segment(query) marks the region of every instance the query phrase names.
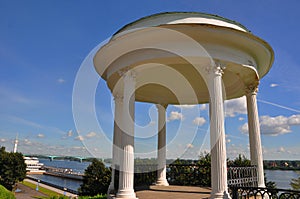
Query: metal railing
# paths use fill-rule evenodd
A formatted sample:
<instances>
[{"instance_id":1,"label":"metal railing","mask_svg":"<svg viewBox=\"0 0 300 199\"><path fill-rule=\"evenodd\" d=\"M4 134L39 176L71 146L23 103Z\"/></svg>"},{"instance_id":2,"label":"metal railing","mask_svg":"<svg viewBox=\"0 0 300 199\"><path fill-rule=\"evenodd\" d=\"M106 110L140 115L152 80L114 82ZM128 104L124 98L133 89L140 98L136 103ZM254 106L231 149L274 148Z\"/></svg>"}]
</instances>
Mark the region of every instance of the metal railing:
<instances>
[{"instance_id":1,"label":"metal railing","mask_svg":"<svg viewBox=\"0 0 300 199\"><path fill-rule=\"evenodd\" d=\"M60 190L68 192L74 194L78 195L78 191L77 190L73 190L62 186L59 186L59 185L44 181L33 177L27 176L26 177L26 178L37 182L40 183L56 188Z\"/></svg>"},{"instance_id":2,"label":"metal railing","mask_svg":"<svg viewBox=\"0 0 300 199\"><path fill-rule=\"evenodd\" d=\"M201 186L211 186L211 173L210 166L200 166L196 164L168 164L167 167L167 179L170 185L176 185ZM230 186L253 187L257 187L257 172L255 166L248 167L228 167L228 185ZM135 185L150 185L154 183L157 176L156 165L135 165Z\"/></svg>"},{"instance_id":3,"label":"metal railing","mask_svg":"<svg viewBox=\"0 0 300 199\"><path fill-rule=\"evenodd\" d=\"M277 189L261 188L257 187L257 171L255 165L250 167L228 167L228 182L229 192L232 198L233 199L263 199L261 198L270 199L300 199L300 191L296 191L283 189ZM194 164L171 164L167 166L167 179L170 185L201 186L210 186L210 178L211 172L209 166L201 166ZM156 165L136 165L135 168L135 186L150 185L155 183L157 176ZM115 180L117 188L118 185L118 176L119 172L116 171Z\"/></svg>"},{"instance_id":4,"label":"metal railing","mask_svg":"<svg viewBox=\"0 0 300 199\"><path fill-rule=\"evenodd\" d=\"M230 194L232 197L232 199L263 199L261 198L270 199L300 199L300 191L289 190L285 189L271 189L267 188L251 187L246 187L230 186L229 189Z\"/></svg>"},{"instance_id":5,"label":"metal railing","mask_svg":"<svg viewBox=\"0 0 300 199\"><path fill-rule=\"evenodd\" d=\"M228 183L229 186L251 187L256 187L258 186L257 175L257 171L256 166L252 166L248 167L228 167L228 171L227 175Z\"/></svg>"}]
</instances>

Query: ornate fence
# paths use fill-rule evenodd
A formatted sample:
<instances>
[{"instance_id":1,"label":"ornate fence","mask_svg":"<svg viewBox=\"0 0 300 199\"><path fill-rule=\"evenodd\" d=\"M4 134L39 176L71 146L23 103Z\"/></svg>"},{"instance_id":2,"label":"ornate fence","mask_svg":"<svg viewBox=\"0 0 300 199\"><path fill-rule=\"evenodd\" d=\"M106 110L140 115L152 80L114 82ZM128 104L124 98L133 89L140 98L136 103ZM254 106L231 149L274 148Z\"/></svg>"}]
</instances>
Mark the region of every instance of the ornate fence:
<instances>
[{"instance_id":1,"label":"ornate fence","mask_svg":"<svg viewBox=\"0 0 300 199\"><path fill-rule=\"evenodd\" d=\"M259 199L263 198L270 199L300 199L300 191L296 191L281 189L257 188L259 187L244 187L230 186L229 188L232 199Z\"/></svg>"},{"instance_id":2,"label":"ornate fence","mask_svg":"<svg viewBox=\"0 0 300 199\"><path fill-rule=\"evenodd\" d=\"M170 185L178 185L199 186L210 186L211 182L210 179L210 167L208 166L199 166L195 164L169 164L171 165L167 165L167 179ZM157 165L136 165L135 168L135 186L146 185L150 185L155 183L157 176L157 170L156 172Z\"/></svg>"},{"instance_id":3,"label":"ornate fence","mask_svg":"<svg viewBox=\"0 0 300 199\"><path fill-rule=\"evenodd\" d=\"M280 189L258 188L257 185L257 174L256 167L228 167L228 183L230 195L232 196L232 199L260 199L264 198L269 199L300 199L300 191L294 191L290 190ZM210 186L211 183L210 178L211 173L210 166L201 166L194 164L171 164L167 166L167 179L170 185L176 185L201 186ZM156 165L135 165L135 186L148 185L154 184L157 176ZM117 188L118 181L119 180L115 179L116 185ZM116 179L119 173L116 172Z\"/></svg>"},{"instance_id":4,"label":"ornate fence","mask_svg":"<svg viewBox=\"0 0 300 199\"><path fill-rule=\"evenodd\" d=\"M228 170L228 185L231 186L250 187L257 187L258 183L257 182L257 171L255 166L250 166L252 167L229 167Z\"/></svg>"},{"instance_id":5,"label":"ornate fence","mask_svg":"<svg viewBox=\"0 0 300 199\"><path fill-rule=\"evenodd\" d=\"M170 185L176 185L201 186L211 186L211 175L210 166L201 166L194 164L171 164L167 166L167 179ZM257 185L257 178L256 167L228 167L228 186L254 187L258 186ZM157 176L156 165L135 165L135 186L142 185L150 185L154 183Z\"/></svg>"}]
</instances>

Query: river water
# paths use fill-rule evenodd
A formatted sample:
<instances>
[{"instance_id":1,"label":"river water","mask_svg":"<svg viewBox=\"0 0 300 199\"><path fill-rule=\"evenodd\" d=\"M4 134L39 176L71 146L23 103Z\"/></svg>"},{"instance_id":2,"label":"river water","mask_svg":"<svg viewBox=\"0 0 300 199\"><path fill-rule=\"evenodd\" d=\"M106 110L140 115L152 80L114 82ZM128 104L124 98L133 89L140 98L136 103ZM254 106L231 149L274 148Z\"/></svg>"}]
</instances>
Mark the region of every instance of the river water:
<instances>
[{"instance_id":1,"label":"river water","mask_svg":"<svg viewBox=\"0 0 300 199\"><path fill-rule=\"evenodd\" d=\"M291 189L290 183L291 181L291 179L300 177L300 171L284 170L265 170L266 178L267 176L267 181L272 181L276 183L277 187L277 188L282 189Z\"/></svg>"},{"instance_id":2,"label":"river water","mask_svg":"<svg viewBox=\"0 0 300 199\"><path fill-rule=\"evenodd\" d=\"M265 170L265 173L268 181L273 181L277 184L277 188L286 189L291 189L290 185L291 179L300 177L300 171L280 170ZM47 166L66 168L70 168L75 172L85 173L84 172L84 171L88 166L91 162L83 162L81 163L76 161L56 160L51 161L48 159L40 159L40 162ZM66 179L63 178L46 175L30 175L33 177L44 181L74 190L77 190L80 186L82 182L82 181L78 180Z\"/></svg>"},{"instance_id":3,"label":"river water","mask_svg":"<svg viewBox=\"0 0 300 199\"><path fill-rule=\"evenodd\" d=\"M62 187L65 187L72 190L77 191L81 184L82 184L82 180L76 180L63 178L54 176L46 175L28 175L31 177L39 180L58 185ZM51 161L48 159L40 159L38 160L46 166L56 167L63 168L70 168L75 172L81 173L83 174L85 169L87 168L90 163L91 162L82 162L62 160L55 160Z\"/></svg>"}]
</instances>

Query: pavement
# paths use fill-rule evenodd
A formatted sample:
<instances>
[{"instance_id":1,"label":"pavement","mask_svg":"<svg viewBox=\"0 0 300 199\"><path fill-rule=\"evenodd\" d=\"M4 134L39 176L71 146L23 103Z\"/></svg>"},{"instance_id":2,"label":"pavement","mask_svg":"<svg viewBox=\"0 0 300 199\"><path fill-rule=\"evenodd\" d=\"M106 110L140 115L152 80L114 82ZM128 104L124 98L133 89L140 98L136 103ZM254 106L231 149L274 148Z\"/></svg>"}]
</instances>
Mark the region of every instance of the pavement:
<instances>
[{"instance_id":1,"label":"pavement","mask_svg":"<svg viewBox=\"0 0 300 199\"><path fill-rule=\"evenodd\" d=\"M172 185L168 186L156 186L154 185L146 188L136 189L136 194L139 199L155 199L159 198L168 199L175 199L173 198L180 199L197 199L202 198L200 199L205 199L210 197L211 189L209 188L204 187L186 186L176 186Z\"/></svg>"},{"instance_id":2,"label":"pavement","mask_svg":"<svg viewBox=\"0 0 300 199\"><path fill-rule=\"evenodd\" d=\"M15 194L16 199L30 199L43 196L48 196L35 190L24 185L20 183L17 184L18 188L18 189L22 190L21 191L16 193Z\"/></svg>"},{"instance_id":3,"label":"pavement","mask_svg":"<svg viewBox=\"0 0 300 199\"><path fill-rule=\"evenodd\" d=\"M30 199L35 198L39 196L46 196L46 197L48 196L40 192L26 186L21 183L18 183L18 189L22 191L18 192L15 193L16 199ZM53 191L57 193L59 194L57 195L64 195L64 191L60 190L44 184L40 183L39 182L39 186ZM66 191L66 196L70 196L73 198L77 198L77 195L67 192ZM34 184L38 183L32 180L26 179L23 181L27 181L30 182Z\"/></svg>"},{"instance_id":4,"label":"pavement","mask_svg":"<svg viewBox=\"0 0 300 199\"><path fill-rule=\"evenodd\" d=\"M197 199L201 198L202 199L206 199L210 197L210 195L211 189L209 188L204 187L184 186L172 186L174 185L166 186L158 186L152 185L154 186L144 187L140 187L135 190L136 194L139 199L155 199L159 198L168 199ZM16 199L30 199L42 196L48 196L24 185L20 183L18 183L18 187L21 191L22 192L15 193ZM44 187L48 189L56 192L63 195L64 193L63 191L46 185L40 183L39 186ZM66 193L67 196L71 196L73 198L77 198L77 195L72 194L70 193ZM28 179L24 180L36 184L36 182Z\"/></svg>"}]
</instances>

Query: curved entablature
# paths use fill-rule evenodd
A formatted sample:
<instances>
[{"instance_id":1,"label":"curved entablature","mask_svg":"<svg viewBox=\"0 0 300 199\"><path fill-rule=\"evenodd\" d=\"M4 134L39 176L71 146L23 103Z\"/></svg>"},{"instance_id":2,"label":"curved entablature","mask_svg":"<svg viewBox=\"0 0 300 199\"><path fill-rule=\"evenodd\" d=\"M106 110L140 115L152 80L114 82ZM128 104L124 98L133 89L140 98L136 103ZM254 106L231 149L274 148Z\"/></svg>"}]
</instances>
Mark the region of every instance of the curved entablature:
<instances>
[{"instance_id":1,"label":"curved entablature","mask_svg":"<svg viewBox=\"0 0 300 199\"><path fill-rule=\"evenodd\" d=\"M185 103L188 104L195 103L194 99L188 100L192 95L197 97L196 103L205 103L209 101L209 95L205 81L206 77L202 70L197 70L197 68L207 67L217 61L221 63L226 67L222 76L225 87L227 100L245 95L245 88L249 85L257 86L260 79L270 70L274 57L272 48L266 42L252 34L244 27L237 23L217 16L200 13L163 13L138 20L124 27L113 36L110 41L97 52L94 58L94 63L96 70L106 82L112 93L117 82L121 79L120 71L129 70L133 69L137 72L137 80L136 101L171 104ZM179 87L188 82L192 92L178 92L176 97L171 89L166 89L165 85L157 83L159 78L171 80L183 76L185 81L173 81ZM182 87L181 90L188 90L188 87ZM148 78L148 82L144 82L144 78ZM171 82L165 82L168 86ZM149 77L153 77L152 81ZM145 84L138 84L142 82Z\"/></svg>"}]
</instances>

